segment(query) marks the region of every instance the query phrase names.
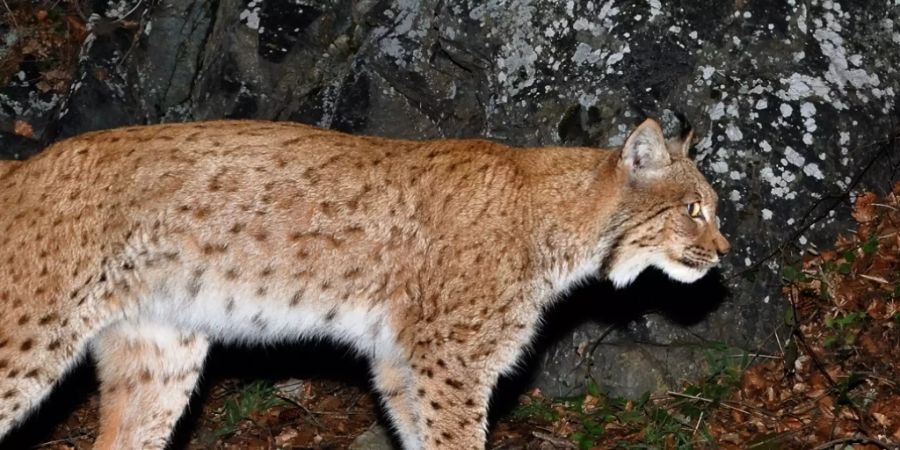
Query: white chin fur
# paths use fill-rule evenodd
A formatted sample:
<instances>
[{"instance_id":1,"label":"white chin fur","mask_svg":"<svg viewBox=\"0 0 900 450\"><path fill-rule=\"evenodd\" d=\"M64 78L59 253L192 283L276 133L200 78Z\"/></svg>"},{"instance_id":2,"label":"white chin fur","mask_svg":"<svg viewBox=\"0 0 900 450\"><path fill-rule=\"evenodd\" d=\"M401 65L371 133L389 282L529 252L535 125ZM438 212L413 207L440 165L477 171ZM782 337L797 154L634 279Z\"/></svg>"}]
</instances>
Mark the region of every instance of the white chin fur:
<instances>
[{"instance_id":1,"label":"white chin fur","mask_svg":"<svg viewBox=\"0 0 900 450\"><path fill-rule=\"evenodd\" d=\"M608 273L609 280L618 288L624 287L632 283L644 269L652 265L660 269L673 280L684 283L692 283L700 279L707 273L708 269L696 269L671 261L663 255L657 254L648 254L634 255L624 261L617 262Z\"/></svg>"},{"instance_id":2,"label":"white chin fur","mask_svg":"<svg viewBox=\"0 0 900 450\"><path fill-rule=\"evenodd\" d=\"M707 273L708 269L704 269L700 270L679 264L673 263L670 263L659 266L671 279L684 283L692 283L700 279Z\"/></svg>"},{"instance_id":3,"label":"white chin fur","mask_svg":"<svg viewBox=\"0 0 900 450\"><path fill-rule=\"evenodd\" d=\"M637 276L653 263L657 258L652 254L639 254L634 255L623 261L616 261L610 269L608 273L608 278L616 288L624 287L632 283Z\"/></svg>"}]
</instances>

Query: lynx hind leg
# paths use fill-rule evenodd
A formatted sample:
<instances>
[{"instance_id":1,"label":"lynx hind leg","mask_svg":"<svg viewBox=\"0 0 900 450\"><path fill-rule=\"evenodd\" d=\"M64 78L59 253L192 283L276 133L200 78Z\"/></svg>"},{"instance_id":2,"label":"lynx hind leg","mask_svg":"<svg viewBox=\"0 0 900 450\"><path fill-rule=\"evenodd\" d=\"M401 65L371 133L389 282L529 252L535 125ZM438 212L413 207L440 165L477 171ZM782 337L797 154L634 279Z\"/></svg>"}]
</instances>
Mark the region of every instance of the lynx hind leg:
<instances>
[{"instance_id":1,"label":"lynx hind leg","mask_svg":"<svg viewBox=\"0 0 900 450\"><path fill-rule=\"evenodd\" d=\"M104 331L94 340L92 349L97 363L100 382L101 408L101 423L94 449L161 449L165 447L175 425L189 401L198 379L209 345L207 339L201 335L183 332L167 326L158 324L119 323Z\"/></svg>"},{"instance_id":2,"label":"lynx hind leg","mask_svg":"<svg viewBox=\"0 0 900 450\"><path fill-rule=\"evenodd\" d=\"M95 311L75 311L66 315L56 312L31 314L13 309L4 309L4 292L0 292L0 443L11 429L20 424L39 406L65 374L81 360L93 331L93 327L102 325L104 315Z\"/></svg>"},{"instance_id":3,"label":"lynx hind leg","mask_svg":"<svg viewBox=\"0 0 900 450\"><path fill-rule=\"evenodd\" d=\"M373 366L375 387L379 391L383 404L395 430L405 450L418 450L422 448L420 433L417 427L417 419L418 413L415 409L413 394L411 389L412 373L408 365L402 362L384 359L375 361Z\"/></svg>"}]
</instances>

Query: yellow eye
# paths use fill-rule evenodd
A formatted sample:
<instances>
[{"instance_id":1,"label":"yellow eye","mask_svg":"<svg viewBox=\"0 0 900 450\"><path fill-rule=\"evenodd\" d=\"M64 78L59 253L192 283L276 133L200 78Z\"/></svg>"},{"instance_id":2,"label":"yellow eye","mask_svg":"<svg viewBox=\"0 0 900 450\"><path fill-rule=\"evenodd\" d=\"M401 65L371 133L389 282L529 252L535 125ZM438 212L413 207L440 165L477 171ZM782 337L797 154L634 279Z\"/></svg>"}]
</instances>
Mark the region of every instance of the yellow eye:
<instances>
[{"instance_id":1,"label":"yellow eye","mask_svg":"<svg viewBox=\"0 0 900 450\"><path fill-rule=\"evenodd\" d=\"M701 211L701 207L700 202L693 202L688 204L687 211L691 218L700 218L702 214Z\"/></svg>"}]
</instances>

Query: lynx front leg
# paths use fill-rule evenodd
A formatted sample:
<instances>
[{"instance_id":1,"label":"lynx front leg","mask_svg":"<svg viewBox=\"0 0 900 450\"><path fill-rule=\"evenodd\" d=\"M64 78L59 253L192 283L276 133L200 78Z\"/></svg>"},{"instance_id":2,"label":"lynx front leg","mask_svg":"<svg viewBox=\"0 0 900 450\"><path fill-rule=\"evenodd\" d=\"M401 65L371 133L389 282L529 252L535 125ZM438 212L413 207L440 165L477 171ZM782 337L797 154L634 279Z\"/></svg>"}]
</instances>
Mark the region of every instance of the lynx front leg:
<instances>
[{"instance_id":1,"label":"lynx front leg","mask_svg":"<svg viewBox=\"0 0 900 450\"><path fill-rule=\"evenodd\" d=\"M99 434L94 449L160 449L164 448L175 425L191 396L208 350L208 343L205 337L195 334L181 332L165 325L150 324L120 323L109 328L95 339L93 347L101 383L101 421Z\"/></svg>"},{"instance_id":2,"label":"lynx front leg","mask_svg":"<svg viewBox=\"0 0 900 450\"><path fill-rule=\"evenodd\" d=\"M490 393L498 377L479 368L467 367L463 358L449 357L423 357L416 366L416 374L415 393L421 413L418 418L419 428L422 432L423 448L427 450L483 450L486 444L487 412Z\"/></svg>"},{"instance_id":3,"label":"lynx front leg","mask_svg":"<svg viewBox=\"0 0 900 450\"><path fill-rule=\"evenodd\" d=\"M416 421L417 412L414 408L411 386L412 378L412 372L408 365L400 361L384 359L374 361L374 383L380 394L385 407L395 429L402 442L404 450L418 450L422 448Z\"/></svg>"}]
</instances>

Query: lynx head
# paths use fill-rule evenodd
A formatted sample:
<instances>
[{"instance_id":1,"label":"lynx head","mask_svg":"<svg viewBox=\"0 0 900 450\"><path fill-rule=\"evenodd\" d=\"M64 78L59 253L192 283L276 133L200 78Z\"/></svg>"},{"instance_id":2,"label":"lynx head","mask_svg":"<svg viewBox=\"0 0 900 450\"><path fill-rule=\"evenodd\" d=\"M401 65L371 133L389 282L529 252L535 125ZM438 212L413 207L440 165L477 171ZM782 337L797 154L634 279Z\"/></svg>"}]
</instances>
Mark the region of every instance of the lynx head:
<instances>
[{"instance_id":1,"label":"lynx head","mask_svg":"<svg viewBox=\"0 0 900 450\"><path fill-rule=\"evenodd\" d=\"M661 270L674 280L687 283L694 282L719 262L719 256L729 252L730 245L718 229L716 214L717 195L687 155L693 133L667 142L657 122L648 119L634 130L623 146L617 168L622 191L622 199L617 227L620 234L609 249L607 273L610 280L617 286L629 285L646 267L653 266Z\"/></svg>"}]
</instances>

